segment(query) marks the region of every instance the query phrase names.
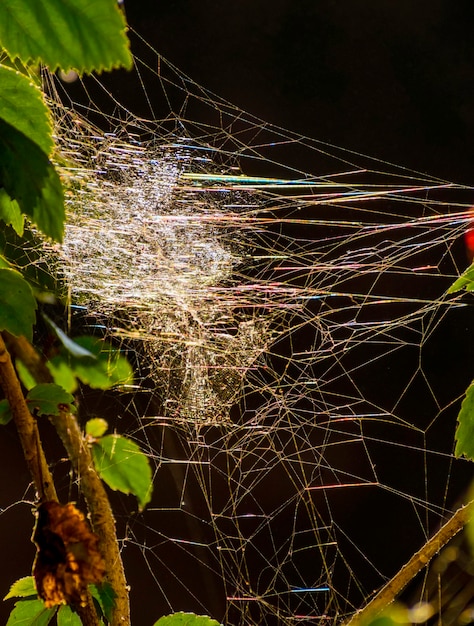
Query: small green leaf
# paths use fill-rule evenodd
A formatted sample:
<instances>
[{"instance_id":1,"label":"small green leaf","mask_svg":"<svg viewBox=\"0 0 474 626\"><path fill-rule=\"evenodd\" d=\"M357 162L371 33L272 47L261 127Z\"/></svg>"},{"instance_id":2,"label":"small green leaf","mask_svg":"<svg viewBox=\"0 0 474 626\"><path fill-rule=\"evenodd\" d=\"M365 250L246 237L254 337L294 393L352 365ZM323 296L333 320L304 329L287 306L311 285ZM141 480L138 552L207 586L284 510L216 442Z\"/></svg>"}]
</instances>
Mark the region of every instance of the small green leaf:
<instances>
[{"instance_id":1,"label":"small green leaf","mask_svg":"<svg viewBox=\"0 0 474 626\"><path fill-rule=\"evenodd\" d=\"M0 425L5 425L9 423L13 417L11 411L10 406L7 400L5 399L4 399L0 401Z\"/></svg>"},{"instance_id":2,"label":"small green leaf","mask_svg":"<svg viewBox=\"0 0 474 626\"><path fill-rule=\"evenodd\" d=\"M64 605L59 608L57 616L57 626L82 626L82 621L77 613L75 613L68 605Z\"/></svg>"},{"instance_id":3,"label":"small green leaf","mask_svg":"<svg viewBox=\"0 0 474 626\"><path fill-rule=\"evenodd\" d=\"M64 230L65 213L62 187L58 174L46 155L38 145L11 125L0 119L0 185L12 200L16 200L22 212L30 217L42 232L56 241L61 242Z\"/></svg>"},{"instance_id":4,"label":"small green leaf","mask_svg":"<svg viewBox=\"0 0 474 626\"><path fill-rule=\"evenodd\" d=\"M46 362L46 365L50 372L55 383L60 386L68 392L71 393L75 392L78 386L78 382L75 374L72 368L62 356L56 356Z\"/></svg>"},{"instance_id":5,"label":"small green leaf","mask_svg":"<svg viewBox=\"0 0 474 626\"><path fill-rule=\"evenodd\" d=\"M27 390L31 390L37 383L37 382L32 375L30 371L24 364L20 359L16 359L15 365L19 379Z\"/></svg>"},{"instance_id":6,"label":"small green leaf","mask_svg":"<svg viewBox=\"0 0 474 626\"><path fill-rule=\"evenodd\" d=\"M6 330L15 336L23 335L31 341L35 319L36 302L30 286L19 273L12 269L0 268L0 330Z\"/></svg>"},{"instance_id":7,"label":"small green leaf","mask_svg":"<svg viewBox=\"0 0 474 626\"><path fill-rule=\"evenodd\" d=\"M451 286L446 293L451 294L460 291L464 289L467 291L474 291L474 262Z\"/></svg>"},{"instance_id":8,"label":"small green leaf","mask_svg":"<svg viewBox=\"0 0 474 626\"><path fill-rule=\"evenodd\" d=\"M0 83L2 87L0 91L0 110L2 119L38 145L45 154L49 155L53 149L52 124L49 110L45 103L41 90L27 77L21 73L5 66L0 66Z\"/></svg>"},{"instance_id":9,"label":"small green leaf","mask_svg":"<svg viewBox=\"0 0 474 626\"><path fill-rule=\"evenodd\" d=\"M43 0L40 4L29 0L3 0L0 4L0 41L2 46L7 49L11 57L18 57L24 62L45 63L52 71L60 67L64 70L74 69L80 72L108 70L120 66L131 68L132 61L125 32L125 21L116 0L95 0L89 3L82 0Z\"/></svg>"},{"instance_id":10,"label":"small green leaf","mask_svg":"<svg viewBox=\"0 0 474 626\"><path fill-rule=\"evenodd\" d=\"M89 357L96 360L95 354L80 345L70 338L44 313L42 313L42 316L50 327L54 332L66 350L73 356L78 358L85 357Z\"/></svg>"},{"instance_id":11,"label":"small green leaf","mask_svg":"<svg viewBox=\"0 0 474 626\"><path fill-rule=\"evenodd\" d=\"M215 620L206 616L199 616L193 613L178 612L167 616L162 617L152 626L222 626Z\"/></svg>"},{"instance_id":12,"label":"small green leaf","mask_svg":"<svg viewBox=\"0 0 474 626\"><path fill-rule=\"evenodd\" d=\"M34 599L36 600L24 600L18 601L10 615L6 626L47 626L55 614L56 612L56 607L50 608L46 608L42 600Z\"/></svg>"},{"instance_id":13,"label":"small green leaf","mask_svg":"<svg viewBox=\"0 0 474 626\"><path fill-rule=\"evenodd\" d=\"M95 466L100 476L113 490L118 490L126 494L133 493L139 501L142 510L150 500L152 493L152 473L148 458L140 449L138 445L129 439L119 435L108 435L97 440L92 446L92 454Z\"/></svg>"},{"instance_id":14,"label":"small green leaf","mask_svg":"<svg viewBox=\"0 0 474 626\"><path fill-rule=\"evenodd\" d=\"M3 599L6 600L15 597L22 597L37 596L37 592L33 576L28 576L20 579L13 583L8 593Z\"/></svg>"},{"instance_id":15,"label":"small green leaf","mask_svg":"<svg viewBox=\"0 0 474 626\"><path fill-rule=\"evenodd\" d=\"M92 596L99 604L104 615L110 623L112 611L115 606L115 602L116 594L111 585L107 582L97 586L93 584L89 585L89 589Z\"/></svg>"},{"instance_id":16,"label":"small green leaf","mask_svg":"<svg viewBox=\"0 0 474 626\"><path fill-rule=\"evenodd\" d=\"M456 442L455 453L456 457L465 456L470 460L474 460L474 381L467 389L458 417L458 423L455 435Z\"/></svg>"},{"instance_id":17,"label":"small green leaf","mask_svg":"<svg viewBox=\"0 0 474 626\"><path fill-rule=\"evenodd\" d=\"M24 217L20 209L18 202L10 197L3 188L0 188L0 217L7 225L11 225L12 227L19 236L22 236L24 229Z\"/></svg>"},{"instance_id":18,"label":"small green leaf","mask_svg":"<svg viewBox=\"0 0 474 626\"><path fill-rule=\"evenodd\" d=\"M98 438L103 436L108 429L108 425L107 421L101 418L93 418L88 420L85 426L85 430L86 434L94 438Z\"/></svg>"},{"instance_id":19,"label":"small green leaf","mask_svg":"<svg viewBox=\"0 0 474 626\"><path fill-rule=\"evenodd\" d=\"M91 388L108 389L114 386L129 384L133 382L133 370L127 359L121 355L119 351L115 349L106 342L91 336L74 337L74 342L94 355L94 358L85 358L70 360L70 364L73 370L83 383L88 384Z\"/></svg>"},{"instance_id":20,"label":"small green leaf","mask_svg":"<svg viewBox=\"0 0 474 626\"><path fill-rule=\"evenodd\" d=\"M35 411L40 415L60 415L61 405L67 405L70 411L76 410L72 405L74 401L74 397L58 385L51 383L43 383L37 385L28 392L26 399L31 412Z\"/></svg>"}]
</instances>

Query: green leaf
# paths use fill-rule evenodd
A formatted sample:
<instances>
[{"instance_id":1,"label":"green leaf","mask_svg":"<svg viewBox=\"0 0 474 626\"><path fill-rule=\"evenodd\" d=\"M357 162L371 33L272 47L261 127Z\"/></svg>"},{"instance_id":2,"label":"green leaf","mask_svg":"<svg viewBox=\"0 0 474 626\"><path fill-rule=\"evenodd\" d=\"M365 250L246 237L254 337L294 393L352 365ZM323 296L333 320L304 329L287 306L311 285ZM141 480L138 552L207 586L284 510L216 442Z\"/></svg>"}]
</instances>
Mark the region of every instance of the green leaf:
<instances>
[{"instance_id":1,"label":"green leaf","mask_svg":"<svg viewBox=\"0 0 474 626\"><path fill-rule=\"evenodd\" d=\"M82 621L77 613L75 613L68 605L64 605L59 608L57 616L57 626L82 626Z\"/></svg>"},{"instance_id":2,"label":"green leaf","mask_svg":"<svg viewBox=\"0 0 474 626\"><path fill-rule=\"evenodd\" d=\"M72 368L62 356L56 356L46 362L46 365L52 376L55 383L60 386L68 392L71 393L75 392L78 386L77 378Z\"/></svg>"},{"instance_id":3,"label":"green leaf","mask_svg":"<svg viewBox=\"0 0 474 626\"><path fill-rule=\"evenodd\" d=\"M70 338L43 312L42 316L54 332L64 347L72 356L80 358L81 357L89 357L96 360L95 354L80 345Z\"/></svg>"},{"instance_id":4,"label":"green leaf","mask_svg":"<svg viewBox=\"0 0 474 626\"><path fill-rule=\"evenodd\" d=\"M93 388L106 389L119 385L131 384L133 381L133 370L127 359L121 355L119 351L115 349L106 342L91 336L74 337L74 342L94 355L93 358L70 359L69 363L72 369L82 382Z\"/></svg>"},{"instance_id":5,"label":"green leaf","mask_svg":"<svg viewBox=\"0 0 474 626\"><path fill-rule=\"evenodd\" d=\"M114 490L118 490L126 494L133 493L139 501L142 510L150 500L152 493L152 473L148 458L140 449L136 443L120 435L108 435L97 440L92 446L92 454L95 466L102 479Z\"/></svg>"},{"instance_id":6,"label":"green leaf","mask_svg":"<svg viewBox=\"0 0 474 626\"><path fill-rule=\"evenodd\" d=\"M15 336L24 335L28 340L32 341L33 327L35 320L36 301L34 297L30 286L19 273L12 269L0 268L0 330L6 330Z\"/></svg>"},{"instance_id":7,"label":"green leaf","mask_svg":"<svg viewBox=\"0 0 474 626\"><path fill-rule=\"evenodd\" d=\"M13 416L12 415L9 403L6 399L4 399L0 401L0 425L4 425L8 424L11 420Z\"/></svg>"},{"instance_id":8,"label":"green leaf","mask_svg":"<svg viewBox=\"0 0 474 626\"><path fill-rule=\"evenodd\" d=\"M0 119L0 185L12 200L16 200L22 212L30 217L42 232L56 241L62 242L64 229L65 213L62 187L58 174L46 155L38 145L11 125Z\"/></svg>"},{"instance_id":9,"label":"green leaf","mask_svg":"<svg viewBox=\"0 0 474 626\"><path fill-rule=\"evenodd\" d=\"M121 66L131 68L132 62L125 31L126 25L116 0L95 0L89 3L82 0L44 0L40 3L29 0L3 0L0 4L0 43L8 52L11 57L18 57L24 62L44 62L52 71L60 67L66 71L74 69L80 72L108 70Z\"/></svg>"},{"instance_id":10,"label":"green leaf","mask_svg":"<svg viewBox=\"0 0 474 626\"><path fill-rule=\"evenodd\" d=\"M162 617L152 626L222 626L215 620L206 616L199 616L193 613L178 612L167 616Z\"/></svg>"},{"instance_id":11,"label":"green leaf","mask_svg":"<svg viewBox=\"0 0 474 626\"><path fill-rule=\"evenodd\" d=\"M108 429L108 425L107 421L101 418L93 418L88 420L85 426L85 430L86 434L94 438L98 438L103 436Z\"/></svg>"},{"instance_id":12,"label":"green leaf","mask_svg":"<svg viewBox=\"0 0 474 626\"><path fill-rule=\"evenodd\" d=\"M33 576L28 576L20 579L13 583L8 593L3 599L6 600L15 597L22 597L37 596L37 592Z\"/></svg>"},{"instance_id":13,"label":"green leaf","mask_svg":"<svg viewBox=\"0 0 474 626\"><path fill-rule=\"evenodd\" d=\"M38 599L34 600L24 600L18 601L10 615L6 626L47 626L55 614L56 612L56 607L50 608L46 608L43 601Z\"/></svg>"},{"instance_id":14,"label":"green leaf","mask_svg":"<svg viewBox=\"0 0 474 626\"><path fill-rule=\"evenodd\" d=\"M0 115L2 119L38 145L46 155L50 155L54 145L52 134L52 124L49 110L45 103L41 90L27 77L21 73L5 66L0 66Z\"/></svg>"},{"instance_id":15,"label":"green leaf","mask_svg":"<svg viewBox=\"0 0 474 626\"><path fill-rule=\"evenodd\" d=\"M456 442L455 453L456 457L465 456L470 460L474 460L474 381L467 389L458 417L458 423L455 435Z\"/></svg>"},{"instance_id":16,"label":"green leaf","mask_svg":"<svg viewBox=\"0 0 474 626\"><path fill-rule=\"evenodd\" d=\"M0 188L0 217L7 225L11 225L15 231L20 237L24 231L24 217L20 209L18 202L10 197L3 188Z\"/></svg>"},{"instance_id":17,"label":"green leaf","mask_svg":"<svg viewBox=\"0 0 474 626\"><path fill-rule=\"evenodd\" d=\"M30 284L35 294L49 294L48 302L54 301L54 295L58 289L58 283L51 274L50 262L46 260L44 252L44 241L35 233L26 228L21 238L11 227L0 221L0 250L4 259L1 266L17 269Z\"/></svg>"},{"instance_id":18,"label":"green leaf","mask_svg":"<svg viewBox=\"0 0 474 626\"><path fill-rule=\"evenodd\" d=\"M35 409L39 415L60 415L61 405L66 405L71 412L76 409L71 405L74 401L74 397L58 385L51 383L43 383L37 385L28 392L26 399L31 412Z\"/></svg>"},{"instance_id":19,"label":"green leaf","mask_svg":"<svg viewBox=\"0 0 474 626\"><path fill-rule=\"evenodd\" d=\"M19 379L27 390L31 390L37 383L30 371L19 358L15 360L15 365Z\"/></svg>"},{"instance_id":20,"label":"green leaf","mask_svg":"<svg viewBox=\"0 0 474 626\"><path fill-rule=\"evenodd\" d=\"M464 273L458 278L448 290L447 293L450 294L460 291L464 289L467 291L474 291L474 262Z\"/></svg>"},{"instance_id":21,"label":"green leaf","mask_svg":"<svg viewBox=\"0 0 474 626\"><path fill-rule=\"evenodd\" d=\"M116 594L111 585L106 582L101 585L97 586L93 584L89 585L89 589L92 596L98 603L104 615L110 623L111 619L112 611L115 606L115 602Z\"/></svg>"}]
</instances>

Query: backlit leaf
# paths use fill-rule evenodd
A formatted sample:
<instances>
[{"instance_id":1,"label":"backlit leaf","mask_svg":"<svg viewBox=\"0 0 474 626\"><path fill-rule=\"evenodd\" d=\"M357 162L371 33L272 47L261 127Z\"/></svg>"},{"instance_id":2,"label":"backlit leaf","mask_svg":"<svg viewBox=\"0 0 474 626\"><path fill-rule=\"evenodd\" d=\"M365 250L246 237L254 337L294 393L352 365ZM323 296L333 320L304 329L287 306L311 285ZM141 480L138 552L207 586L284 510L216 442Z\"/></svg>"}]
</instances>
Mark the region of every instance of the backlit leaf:
<instances>
[{"instance_id":1,"label":"backlit leaf","mask_svg":"<svg viewBox=\"0 0 474 626\"><path fill-rule=\"evenodd\" d=\"M161 617L153 626L220 626L216 620L206 616L199 616L193 613L178 612L167 616Z\"/></svg>"},{"instance_id":2,"label":"backlit leaf","mask_svg":"<svg viewBox=\"0 0 474 626\"><path fill-rule=\"evenodd\" d=\"M38 145L11 125L0 119L0 184L11 199L16 200L22 212L30 217L42 232L53 239L60 242L63 236L65 215L62 186L58 174L46 155Z\"/></svg>"},{"instance_id":3,"label":"backlit leaf","mask_svg":"<svg viewBox=\"0 0 474 626\"><path fill-rule=\"evenodd\" d=\"M32 331L35 320L36 301L34 297L30 286L19 273L14 270L5 268L0 268L0 331L6 330L15 336L23 335L31 341L32 337Z\"/></svg>"},{"instance_id":4,"label":"backlit leaf","mask_svg":"<svg viewBox=\"0 0 474 626\"><path fill-rule=\"evenodd\" d=\"M49 110L45 103L41 90L26 76L16 70L0 65L0 115L2 119L38 145L45 154L49 155L53 149L52 126ZM2 1L0 11L0 15L4 5Z\"/></svg>"},{"instance_id":5,"label":"backlit leaf","mask_svg":"<svg viewBox=\"0 0 474 626\"><path fill-rule=\"evenodd\" d=\"M17 371L18 376L24 387L28 390L32 389L37 383L30 371L24 364L20 359L15 359L15 367Z\"/></svg>"},{"instance_id":6,"label":"backlit leaf","mask_svg":"<svg viewBox=\"0 0 474 626\"><path fill-rule=\"evenodd\" d=\"M72 368L62 356L56 356L47 361L46 365L52 376L55 383L70 393L75 392L78 387L78 381Z\"/></svg>"},{"instance_id":7,"label":"backlit leaf","mask_svg":"<svg viewBox=\"0 0 474 626\"><path fill-rule=\"evenodd\" d=\"M42 600L37 599L33 600L21 600L16 603L14 608L10 615L6 626L47 626L50 622L55 614L57 608L46 608Z\"/></svg>"},{"instance_id":8,"label":"backlit leaf","mask_svg":"<svg viewBox=\"0 0 474 626\"><path fill-rule=\"evenodd\" d=\"M60 67L66 71L72 69L82 72L107 70L121 66L131 68L132 61L128 46L125 21L116 0L95 0L89 3L82 0L43 0L39 3L28 0L3 0L0 4L0 45L7 49L11 57L18 57L24 62L45 63L52 71Z\"/></svg>"},{"instance_id":9,"label":"backlit leaf","mask_svg":"<svg viewBox=\"0 0 474 626\"><path fill-rule=\"evenodd\" d=\"M107 421L101 418L93 418L88 420L85 426L85 430L86 434L94 438L98 438L103 436L108 429L108 425Z\"/></svg>"},{"instance_id":10,"label":"backlit leaf","mask_svg":"<svg viewBox=\"0 0 474 626\"><path fill-rule=\"evenodd\" d=\"M21 236L24 230L24 217L20 209L18 202L10 197L3 188L0 188L0 217L7 225L11 225L17 234Z\"/></svg>"},{"instance_id":11,"label":"backlit leaf","mask_svg":"<svg viewBox=\"0 0 474 626\"><path fill-rule=\"evenodd\" d=\"M78 614L73 611L68 605L64 605L59 607L57 618L57 626L82 626L82 622Z\"/></svg>"},{"instance_id":12,"label":"backlit leaf","mask_svg":"<svg viewBox=\"0 0 474 626\"><path fill-rule=\"evenodd\" d=\"M474 291L474 262L453 284L447 291L448 294L454 293L463 290L470 291Z\"/></svg>"},{"instance_id":13,"label":"backlit leaf","mask_svg":"<svg viewBox=\"0 0 474 626\"><path fill-rule=\"evenodd\" d=\"M115 600L116 594L112 587L109 583L106 582L98 586L93 584L89 585L89 590L94 599L98 602L103 614L110 623L111 619L112 611L115 605Z\"/></svg>"},{"instance_id":14,"label":"backlit leaf","mask_svg":"<svg viewBox=\"0 0 474 626\"><path fill-rule=\"evenodd\" d=\"M468 388L458 416L458 423L455 436L456 442L455 452L456 456L464 456L471 460L474 460L474 381Z\"/></svg>"},{"instance_id":15,"label":"backlit leaf","mask_svg":"<svg viewBox=\"0 0 474 626\"><path fill-rule=\"evenodd\" d=\"M62 405L67 405L70 411L76 409L71 405L74 401L74 397L58 385L51 383L43 383L37 385L28 392L26 399L31 412L35 411L40 415L59 415Z\"/></svg>"},{"instance_id":16,"label":"backlit leaf","mask_svg":"<svg viewBox=\"0 0 474 626\"><path fill-rule=\"evenodd\" d=\"M4 600L15 597L22 597L37 596L37 593L35 585L33 576L28 576L20 579L13 583L8 593L4 598Z\"/></svg>"},{"instance_id":17,"label":"backlit leaf","mask_svg":"<svg viewBox=\"0 0 474 626\"><path fill-rule=\"evenodd\" d=\"M93 354L93 358L74 358L69 360L70 366L82 382L94 388L106 389L119 385L130 384L133 380L133 370L127 359L105 341L90 336L74 337L74 342L89 352Z\"/></svg>"},{"instance_id":18,"label":"backlit leaf","mask_svg":"<svg viewBox=\"0 0 474 626\"><path fill-rule=\"evenodd\" d=\"M144 508L151 498L152 490L152 472L148 459L136 443L127 438L117 435L108 435L97 440L92 446L92 454L95 466L102 479L114 490L118 490L126 494L133 493L139 501L140 507Z\"/></svg>"}]
</instances>

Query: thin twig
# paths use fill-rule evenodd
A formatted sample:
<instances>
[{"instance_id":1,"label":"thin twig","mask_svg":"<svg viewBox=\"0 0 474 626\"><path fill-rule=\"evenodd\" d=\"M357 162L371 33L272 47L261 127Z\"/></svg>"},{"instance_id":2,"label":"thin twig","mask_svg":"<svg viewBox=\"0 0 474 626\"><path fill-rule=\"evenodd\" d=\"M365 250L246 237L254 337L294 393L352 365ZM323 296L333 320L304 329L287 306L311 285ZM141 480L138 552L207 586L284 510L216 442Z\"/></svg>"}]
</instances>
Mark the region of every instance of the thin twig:
<instances>
[{"instance_id":1,"label":"thin twig","mask_svg":"<svg viewBox=\"0 0 474 626\"><path fill-rule=\"evenodd\" d=\"M116 595L111 620L111 626L130 626L129 595L115 528L115 521L104 486L94 467L89 447L86 442L75 417L72 413L61 410L59 416L51 416L51 420L66 449L68 456L79 479L79 487L84 496L89 510L92 527L94 531L98 536L100 549L105 562L107 579ZM38 383L45 383L52 382L52 377L44 362L33 346L24 337L16 338L9 335L9 344L12 351L28 368Z\"/></svg>"},{"instance_id":2,"label":"thin twig","mask_svg":"<svg viewBox=\"0 0 474 626\"><path fill-rule=\"evenodd\" d=\"M357 626L367 622L379 613L396 598L405 587L430 561L469 521L474 511L474 500L458 509L438 531L435 535L426 542L421 549L417 551L392 579L385 584L369 602L346 622L343 626Z\"/></svg>"}]
</instances>

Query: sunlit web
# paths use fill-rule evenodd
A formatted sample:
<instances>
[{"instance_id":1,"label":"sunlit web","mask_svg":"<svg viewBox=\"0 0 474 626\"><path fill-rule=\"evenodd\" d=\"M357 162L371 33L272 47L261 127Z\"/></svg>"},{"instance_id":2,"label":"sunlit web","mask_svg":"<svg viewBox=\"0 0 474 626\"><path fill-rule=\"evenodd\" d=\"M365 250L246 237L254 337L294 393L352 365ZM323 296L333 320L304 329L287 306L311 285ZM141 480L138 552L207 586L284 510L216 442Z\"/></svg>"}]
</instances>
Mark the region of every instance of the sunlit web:
<instances>
[{"instance_id":1,"label":"sunlit web","mask_svg":"<svg viewBox=\"0 0 474 626\"><path fill-rule=\"evenodd\" d=\"M137 368L136 386L124 394L84 393L81 403L82 418L100 414L118 431L136 439L149 453L155 471L155 496L145 513L136 513L133 499L115 501L131 595L133 626L149 625L162 614L180 610L209 614L226 625L334 624L342 620L393 574L449 514L470 478L467 463L453 460L453 437L460 396L471 380L473 313L469 299L445 295L448 287L468 263L462 239L470 217L471 190L273 127L204 90L149 48L127 80L131 91L141 92L148 119L120 103L111 87L95 79L69 86L55 79L48 84L55 108L59 150L69 161L62 171L69 187L67 236L55 270L66 278L73 306L73 330L81 324L125 347Z\"/></svg>"}]
</instances>

